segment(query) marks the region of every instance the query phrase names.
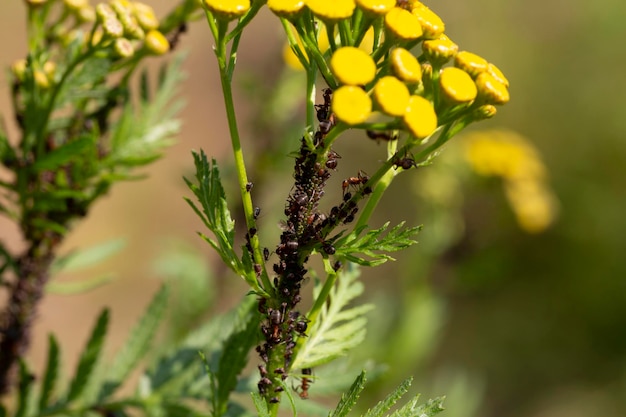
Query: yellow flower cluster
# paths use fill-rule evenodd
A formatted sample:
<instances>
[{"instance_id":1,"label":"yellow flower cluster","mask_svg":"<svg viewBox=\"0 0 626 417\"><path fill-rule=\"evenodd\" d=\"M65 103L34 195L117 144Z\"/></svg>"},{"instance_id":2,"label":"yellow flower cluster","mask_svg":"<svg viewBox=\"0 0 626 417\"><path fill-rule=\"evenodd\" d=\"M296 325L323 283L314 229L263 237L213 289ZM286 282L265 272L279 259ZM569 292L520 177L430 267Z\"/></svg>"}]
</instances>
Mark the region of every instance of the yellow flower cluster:
<instances>
[{"instance_id":1,"label":"yellow flower cluster","mask_svg":"<svg viewBox=\"0 0 626 417\"><path fill-rule=\"evenodd\" d=\"M465 51L459 52L459 46L444 34L445 25L441 18L418 0L343 0L339 1L315 0L268 0L267 5L273 13L288 20L299 36L308 36L309 42L305 44L298 38L298 43L285 48L285 59L294 67L313 64L321 67L319 56L323 57L327 71L322 71L330 87L334 89L332 111L340 122L365 128L374 113L378 123L381 115L392 119L387 124L408 131L417 139L427 138L436 130L440 120L449 120L465 111L477 120L493 116L496 110L492 105L501 105L509 101L508 80L497 67L475 54ZM208 2L235 4L226 0L204 0ZM314 34L307 34L306 29L318 27ZM421 47L421 53L418 57L411 52ZM309 24L303 19L315 19L315 24ZM378 28L375 40L373 27ZM311 51L311 42L317 50ZM294 48L298 53L299 59L293 52Z\"/></svg>"},{"instance_id":2,"label":"yellow flower cluster","mask_svg":"<svg viewBox=\"0 0 626 417\"><path fill-rule=\"evenodd\" d=\"M555 220L557 210L556 199L547 184L545 168L539 157L538 153L526 138L514 132L505 130L494 130L473 133L466 135L464 140L465 158L475 172L484 176L496 176L503 179L507 198L520 225L523 229L531 233L537 233L543 231Z\"/></svg>"}]
</instances>

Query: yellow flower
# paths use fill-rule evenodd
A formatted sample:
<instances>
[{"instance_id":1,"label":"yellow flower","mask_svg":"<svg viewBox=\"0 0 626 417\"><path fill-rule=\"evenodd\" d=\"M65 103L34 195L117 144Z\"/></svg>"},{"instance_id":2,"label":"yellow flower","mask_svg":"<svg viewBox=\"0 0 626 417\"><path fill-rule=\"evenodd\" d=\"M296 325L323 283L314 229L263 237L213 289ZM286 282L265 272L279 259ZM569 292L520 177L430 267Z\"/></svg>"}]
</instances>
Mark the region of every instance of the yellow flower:
<instances>
[{"instance_id":1,"label":"yellow flower","mask_svg":"<svg viewBox=\"0 0 626 417\"><path fill-rule=\"evenodd\" d=\"M412 12L418 19L421 25L423 32L423 37L426 39L437 39L445 30L445 24L439 16L426 6L419 2L417 2L413 5Z\"/></svg>"},{"instance_id":2,"label":"yellow flower","mask_svg":"<svg viewBox=\"0 0 626 417\"><path fill-rule=\"evenodd\" d=\"M108 18L102 23L102 27L105 35L110 38L117 38L121 37L124 33L124 28L121 22L117 18L111 17L113 18Z\"/></svg>"},{"instance_id":3,"label":"yellow flower","mask_svg":"<svg viewBox=\"0 0 626 417\"><path fill-rule=\"evenodd\" d=\"M351 17L356 6L354 0L306 0L306 4L316 17L326 21L331 21L331 22L344 19Z\"/></svg>"},{"instance_id":4,"label":"yellow flower","mask_svg":"<svg viewBox=\"0 0 626 417\"><path fill-rule=\"evenodd\" d=\"M353 47L343 47L336 50L330 60L330 68L337 79L340 83L350 85L364 85L372 81L376 74L376 65L372 57L363 50Z\"/></svg>"},{"instance_id":5,"label":"yellow flower","mask_svg":"<svg viewBox=\"0 0 626 417\"><path fill-rule=\"evenodd\" d=\"M385 114L396 117L402 116L405 114L409 102L410 94L406 85L395 77L391 76L385 76L378 80L373 90L373 96L379 106Z\"/></svg>"},{"instance_id":6,"label":"yellow flower","mask_svg":"<svg viewBox=\"0 0 626 417\"><path fill-rule=\"evenodd\" d=\"M63 0L64 6L70 10L73 11L77 11L84 7L88 6L89 5L88 0Z\"/></svg>"},{"instance_id":7,"label":"yellow flower","mask_svg":"<svg viewBox=\"0 0 626 417\"><path fill-rule=\"evenodd\" d=\"M555 199L552 194L543 183L535 181L507 181L505 184L505 193L516 217L517 222L522 229L529 233L540 233L549 227L555 220L557 211Z\"/></svg>"},{"instance_id":8,"label":"yellow flower","mask_svg":"<svg viewBox=\"0 0 626 417\"><path fill-rule=\"evenodd\" d=\"M53 80L56 72L57 67L55 62L53 61L46 61L43 65L42 69L46 75L50 80Z\"/></svg>"},{"instance_id":9,"label":"yellow flower","mask_svg":"<svg viewBox=\"0 0 626 417\"><path fill-rule=\"evenodd\" d=\"M90 23L95 22L96 18L96 13L94 8L90 6L86 6L78 10L76 15L79 21L83 23Z\"/></svg>"},{"instance_id":10,"label":"yellow flower","mask_svg":"<svg viewBox=\"0 0 626 417\"><path fill-rule=\"evenodd\" d=\"M467 51L463 51L457 53L455 57L455 66L465 71L470 74L472 78L476 78L480 73L487 71L488 65L489 63L483 58L478 55Z\"/></svg>"},{"instance_id":11,"label":"yellow flower","mask_svg":"<svg viewBox=\"0 0 626 417\"><path fill-rule=\"evenodd\" d=\"M443 65L458 53L458 46L445 35L441 35L438 39L424 41L422 44L422 49L427 59L434 64Z\"/></svg>"},{"instance_id":12,"label":"yellow flower","mask_svg":"<svg viewBox=\"0 0 626 417\"><path fill-rule=\"evenodd\" d=\"M267 3L268 8L275 14L278 16L288 18L295 16L297 14L304 8L305 4L304 0L268 0Z\"/></svg>"},{"instance_id":13,"label":"yellow flower","mask_svg":"<svg viewBox=\"0 0 626 417\"><path fill-rule=\"evenodd\" d=\"M18 80L23 81L27 66L27 61L24 59L19 59L12 64L11 68L14 75Z\"/></svg>"},{"instance_id":14,"label":"yellow flower","mask_svg":"<svg viewBox=\"0 0 626 417\"><path fill-rule=\"evenodd\" d=\"M96 14L98 22L102 23L109 19L113 18L117 19L117 15L113 9L107 4L103 3L101 3L96 6Z\"/></svg>"},{"instance_id":15,"label":"yellow flower","mask_svg":"<svg viewBox=\"0 0 626 417\"><path fill-rule=\"evenodd\" d=\"M372 103L370 98L366 92L359 87L353 86L342 86L333 92L332 103L332 111L337 119L349 125L353 125L365 122L371 113L372 109Z\"/></svg>"},{"instance_id":16,"label":"yellow flower","mask_svg":"<svg viewBox=\"0 0 626 417\"><path fill-rule=\"evenodd\" d=\"M162 55L168 52L170 48L169 42L162 33L157 30L151 30L145 35L144 45L147 50L151 53L155 55Z\"/></svg>"},{"instance_id":17,"label":"yellow flower","mask_svg":"<svg viewBox=\"0 0 626 417\"><path fill-rule=\"evenodd\" d=\"M134 53L134 48L132 43L128 39L124 38L119 38L115 40L114 47L115 52L122 58L127 58L131 57Z\"/></svg>"},{"instance_id":18,"label":"yellow flower","mask_svg":"<svg viewBox=\"0 0 626 417\"><path fill-rule=\"evenodd\" d=\"M50 80L43 70L35 70L33 73L34 80L36 85L40 88L45 90L46 89L50 88Z\"/></svg>"},{"instance_id":19,"label":"yellow flower","mask_svg":"<svg viewBox=\"0 0 626 417\"><path fill-rule=\"evenodd\" d=\"M359 47L359 49L363 50L368 53L371 53L373 49L374 37L374 31L373 27L370 27L366 32L361 42L358 47Z\"/></svg>"},{"instance_id":20,"label":"yellow flower","mask_svg":"<svg viewBox=\"0 0 626 417\"><path fill-rule=\"evenodd\" d=\"M409 11L399 7L393 7L385 16L385 24L388 30L399 39L404 40L415 40L422 36L422 29L418 18Z\"/></svg>"},{"instance_id":21,"label":"yellow flower","mask_svg":"<svg viewBox=\"0 0 626 417\"><path fill-rule=\"evenodd\" d=\"M505 87L509 88L509 82L508 80L501 71L498 67L491 63L489 63L487 68L487 72L492 75L495 79L502 83Z\"/></svg>"},{"instance_id":22,"label":"yellow flower","mask_svg":"<svg viewBox=\"0 0 626 417\"><path fill-rule=\"evenodd\" d=\"M214 14L216 18L226 20L232 20L242 16L250 9L250 0L204 0L204 3L209 10Z\"/></svg>"},{"instance_id":23,"label":"yellow flower","mask_svg":"<svg viewBox=\"0 0 626 417\"><path fill-rule=\"evenodd\" d=\"M408 83L417 83L421 82L422 76L422 72L421 67L416 57L407 50L403 48L395 48L391 53L391 66L394 73L398 78Z\"/></svg>"},{"instance_id":24,"label":"yellow flower","mask_svg":"<svg viewBox=\"0 0 626 417\"><path fill-rule=\"evenodd\" d=\"M476 85L470 76L464 71L455 67L447 67L442 70L440 74L440 89L446 100L452 103L458 104L470 102L476 98L477 94L477 89Z\"/></svg>"},{"instance_id":25,"label":"yellow flower","mask_svg":"<svg viewBox=\"0 0 626 417\"><path fill-rule=\"evenodd\" d=\"M152 7L143 3L137 2L132 3L133 14L140 26L145 30L150 30L158 28L159 22Z\"/></svg>"},{"instance_id":26,"label":"yellow flower","mask_svg":"<svg viewBox=\"0 0 626 417\"><path fill-rule=\"evenodd\" d=\"M405 125L413 136L419 139L427 137L435 131L437 127L437 117L435 111L431 102L420 96L414 95L411 96L405 113L403 119Z\"/></svg>"},{"instance_id":27,"label":"yellow flower","mask_svg":"<svg viewBox=\"0 0 626 417\"><path fill-rule=\"evenodd\" d=\"M364 11L376 15L384 15L396 5L396 0L356 0L357 5Z\"/></svg>"},{"instance_id":28,"label":"yellow flower","mask_svg":"<svg viewBox=\"0 0 626 417\"><path fill-rule=\"evenodd\" d=\"M479 96L488 104L502 105L506 103L510 100L510 96L507 87L499 81L492 75L489 73L485 72L478 75L476 82Z\"/></svg>"}]
</instances>

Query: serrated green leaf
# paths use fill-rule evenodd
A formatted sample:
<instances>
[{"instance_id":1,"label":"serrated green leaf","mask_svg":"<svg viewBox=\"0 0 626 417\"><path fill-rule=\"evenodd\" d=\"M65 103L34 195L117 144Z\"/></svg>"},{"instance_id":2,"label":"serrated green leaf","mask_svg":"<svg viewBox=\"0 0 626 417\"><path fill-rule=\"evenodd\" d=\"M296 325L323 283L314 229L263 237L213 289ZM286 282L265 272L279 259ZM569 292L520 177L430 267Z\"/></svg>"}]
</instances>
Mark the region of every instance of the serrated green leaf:
<instances>
[{"instance_id":1,"label":"serrated green leaf","mask_svg":"<svg viewBox=\"0 0 626 417\"><path fill-rule=\"evenodd\" d=\"M84 350L82 351L76 371L70 386L66 400L67 404L77 399L83 392L88 383L102 350L108 326L109 316L109 310L105 308L100 315L93 330L90 338Z\"/></svg>"},{"instance_id":2,"label":"serrated green leaf","mask_svg":"<svg viewBox=\"0 0 626 417\"><path fill-rule=\"evenodd\" d=\"M109 258L123 249L126 245L126 240L122 238L110 240L82 250L72 252L55 260L51 268L53 276L61 271L66 272L70 272L79 270L93 266Z\"/></svg>"},{"instance_id":3,"label":"serrated green leaf","mask_svg":"<svg viewBox=\"0 0 626 417\"><path fill-rule=\"evenodd\" d=\"M257 392L252 392L251 394L253 402L258 413L258 417L270 417L269 408L268 410L267 404L264 398Z\"/></svg>"},{"instance_id":4,"label":"serrated green leaf","mask_svg":"<svg viewBox=\"0 0 626 417\"><path fill-rule=\"evenodd\" d=\"M416 243L413 239L421 230L421 226L415 227L404 228L405 222L398 224L386 233L389 223L388 222L378 229L369 230L366 234L361 236L361 233L365 230L366 226L361 227L348 235L340 237L335 243L337 257L342 257L351 262L364 266L376 266L394 259L386 253L402 250ZM364 255L368 258L363 257L357 255Z\"/></svg>"},{"instance_id":5,"label":"serrated green leaf","mask_svg":"<svg viewBox=\"0 0 626 417\"><path fill-rule=\"evenodd\" d=\"M218 382L217 391L217 415L221 415L225 413L228 407L230 394L236 389L237 381L239 375L247 364L247 357L252 347L257 343L259 324L259 317L254 306L253 306L240 310L240 321L235 326L231 334L224 343L221 356L219 360L216 376Z\"/></svg>"},{"instance_id":6,"label":"serrated green leaf","mask_svg":"<svg viewBox=\"0 0 626 417\"><path fill-rule=\"evenodd\" d=\"M83 294L107 284L113 280L114 276L111 274L104 274L93 278L68 282L58 282L54 281L47 284L45 288L47 294L72 295Z\"/></svg>"},{"instance_id":7,"label":"serrated green leaf","mask_svg":"<svg viewBox=\"0 0 626 417\"><path fill-rule=\"evenodd\" d=\"M36 171L51 170L55 170L74 159L79 155L89 150L94 150L96 145L95 137L89 136L82 136L77 139L67 143L55 149L41 158L38 158L33 167Z\"/></svg>"},{"instance_id":8,"label":"serrated green leaf","mask_svg":"<svg viewBox=\"0 0 626 417\"><path fill-rule=\"evenodd\" d=\"M59 376L60 358L60 353L58 343L54 335L50 333L49 338L49 343L46 367L45 368L41 391L39 403L39 409L44 410L49 405L51 397L54 393L58 376Z\"/></svg>"},{"instance_id":9,"label":"serrated green leaf","mask_svg":"<svg viewBox=\"0 0 626 417\"><path fill-rule=\"evenodd\" d=\"M364 340L366 323L365 314L372 309L373 305L364 305L347 308L349 304L364 291L363 284L357 281L360 274L359 270L353 265L346 265L339 274L334 288L329 292L328 301L321 309L319 316L311 326L310 335L304 342L302 346L298 351L293 364L293 368L300 369L318 366L345 354ZM322 283L317 283L314 292L314 297L318 297Z\"/></svg>"},{"instance_id":10,"label":"serrated green leaf","mask_svg":"<svg viewBox=\"0 0 626 417\"><path fill-rule=\"evenodd\" d=\"M145 313L132 331L125 344L116 356L106 378L106 381L97 397L101 400L108 398L125 380L130 373L141 359L146 356L149 351L149 346L154 336L163 317L167 305L168 289L164 284L153 298Z\"/></svg>"},{"instance_id":11,"label":"serrated green leaf","mask_svg":"<svg viewBox=\"0 0 626 417\"><path fill-rule=\"evenodd\" d=\"M15 417L23 417L29 414L33 398L33 387L34 377L25 362L20 359L19 362L19 372L18 395L17 409L15 413Z\"/></svg>"},{"instance_id":12,"label":"serrated green leaf","mask_svg":"<svg viewBox=\"0 0 626 417\"><path fill-rule=\"evenodd\" d=\"M432 417L438 414L443 411L444 411L443 402L445 400L445 396L432 399L428 400L426 404L423 404L417 407L417 409L413 416L422 417Z\"/></svg>"},{"instance_id":13,"label":"serrated green leaf","mask_svg":"<svg viewBox=\"0 0 626 417\"><path fill-rule=\"evenodd\" d=\"M362 371L356 379L347 393L343 394L336 408L331 413L328 417L344 417L351 411L359 397L361 392L364 388L366 379L365 376L365 371Z\"/></svg>"},{"instance_id":14,"label":"serrated green leaf","mask_svg":"<svg viewBox=\"0 0 626 417\"><path fill-rule=\"evenodd\" d=\"M407 392L412 382L412 378L408 378L383 400L377 403L376 406L368 410L364 417L381 417L385 413Z\"/></svg>"}]
</instances>

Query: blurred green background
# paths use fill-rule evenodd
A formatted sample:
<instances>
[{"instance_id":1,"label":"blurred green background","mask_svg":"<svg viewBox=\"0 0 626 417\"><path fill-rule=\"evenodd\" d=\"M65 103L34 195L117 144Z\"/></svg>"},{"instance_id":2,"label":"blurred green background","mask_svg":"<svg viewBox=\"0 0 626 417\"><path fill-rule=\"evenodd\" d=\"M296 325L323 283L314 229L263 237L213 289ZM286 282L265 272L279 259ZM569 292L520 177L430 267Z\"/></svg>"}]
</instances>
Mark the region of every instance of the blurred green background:
<instances>
[{"instance_id":1,"label":"blurred green background","mask_svg":"<svg viewBox=\"0 0 626 417\"><path fill-rule=\"evenodd\" d=\"M385 387L412 374L416 376L415 389L429 396L448 394L446 416L529 417L626 416L626 220L626 111L622 103L626 96L625 3L611 0L601 2L573 1L470 0L425 2L446 21L448 35L464 49L477 53L498 65L509 78L512 99L494 119L475 126L477 131L506 127L527 137L539 151L549 173L548 183L558 200L558 220L543 233L529 234L519 227L506 200L500 180L474 176L458 167L461 138L430 168L402 175L393 185L373 222L376 227L386 220L425 224L419 245L398 256L398 262L364 273L370 299L382 305L373 316L369 339L355 358L375 356L377 361L389 363L389 370L370 387L371 402L390 390ZM220 161L227 175L231 159L224 115L208 30L200 21L182 41L190 52L185 66L188 74L182 93L188 103L183 113L184 129L179 143L148 171L150 179L118 186L76 229L64 246L66 251L122 236L127 237L126 251L89 273L95 275L115 271L117 278L113 283L82 296L49 295L42 306L31 356L37 364L43 361L46 332L55 331L65 346L65 363L73 367L73 354L84 344L90 324L104 304L113 307L114 351L159 284L154 260L173 251L170 240L182 241L202 252L215 266L211 286L202 288L214 311L234 305L244 288L233 276L224 276L209 248L194 233L202 227L181 197L188 194L180 177L191 174L190 150L201 148ZM297 105L274 114L266 100L284 74L281 59L283 37L277 21L265 11L244 35L238 61L239 105L255 183L254 198L263 209L261 235L267 245L275 245L279 231L276 225L289 187L290 160L255 159L263 146L274 147L282 158L297 146L298 133L279 126L298 117ZM4 69L26 52L23 2L13 1L0 4L0 64ZM336 180L362 169L373 172L384 155L384 147L359 136L347 137L336 149L343 157ZM4 83L0 85L0 110L11 133L15 134L9 103L10 88ZM2 220L0 235L17 251L21 244L16 229ZM454 196L437 202L424 190L433 189ZM151 2L163 14L174 1ZM81 279L77 274L60 280ZM359 154L359 161L347 157Z\"/></svg>"}]
</instances>

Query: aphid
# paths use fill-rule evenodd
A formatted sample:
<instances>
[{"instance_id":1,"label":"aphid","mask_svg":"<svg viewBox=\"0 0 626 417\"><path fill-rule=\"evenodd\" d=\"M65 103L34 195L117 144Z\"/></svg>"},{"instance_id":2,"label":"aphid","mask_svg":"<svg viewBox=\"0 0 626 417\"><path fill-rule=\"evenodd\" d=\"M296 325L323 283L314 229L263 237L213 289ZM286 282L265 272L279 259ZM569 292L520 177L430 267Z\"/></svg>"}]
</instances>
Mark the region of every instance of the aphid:
<instances>
[{"instance_id":1,"label":"aphid","mask_svg":"<svg viewBox=\"0 0 626 417\"><path fill-rule=\"evenodd\" d=\"M327 242L323 242L322 247L323 251L328 255L333 255L336 251L335 247L331 244Z\"/></svg>"},{"instance_id":2,"label":"aphid","mask_svg":"<svg viewBox=\"0 0 626 417\"><path fill-rule=\"evenodd\" d=\"M341 261L336 261L333 266L333 270L336 272L340 269L342 265Z\"/></svg>"},{"instance_id":3,"label":"aphid","mask_svg":"<svg viewBox=\"0 0 626 417\"><path fill-rule=\"evenodd\" d=\"M258 276L260 276L262 271L262 268L260 264L256 264L256 262L253 267L254 267L255 273Z\"/></svg>"},{"instance_id":4,"label":"aphid","mask_svg":"<svg viewBox=\"0 0 626 417\"><path fill-rule=\"evenodd\" d=\"M253 187L253 183L252 182L248 182L246 185L246 191L249 192L250 192Z\"/></svg>"},{"instance_id":5,"label":"aphid","mask_svg":"<svg viewBox=\"0 0 626 417\"><path fill-rule=\"evenodd\" d=\"M259 207L255 207L254 210L253 215L254 219L257 219L261 212L261 209Z\"/></svg>"},{"instance_id":6,"label":"aphid","mask_svg":"<svg viewBox=\"0 0 626 417\"><path fill-rule=\"evenodd\" d=\"M263 250L263 254L265 261L268 261L270 254L270 252L268 248L266 246Z\"/></svg>"}]
</instances>

